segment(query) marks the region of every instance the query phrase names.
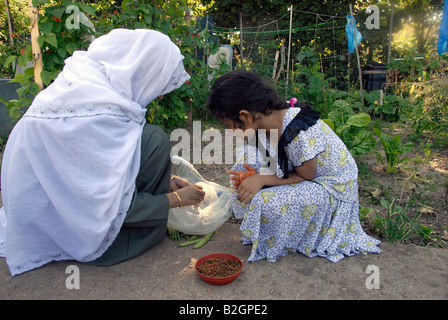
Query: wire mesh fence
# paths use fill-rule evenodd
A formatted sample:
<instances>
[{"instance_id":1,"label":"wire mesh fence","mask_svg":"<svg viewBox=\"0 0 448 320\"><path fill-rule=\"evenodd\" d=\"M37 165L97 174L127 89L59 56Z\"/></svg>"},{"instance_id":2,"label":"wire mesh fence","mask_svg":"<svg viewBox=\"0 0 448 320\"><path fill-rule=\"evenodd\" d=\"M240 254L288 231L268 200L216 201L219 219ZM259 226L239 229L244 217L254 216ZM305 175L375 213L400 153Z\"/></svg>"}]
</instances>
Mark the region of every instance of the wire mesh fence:
<instances>
[{"instance_id":1,"label":"wire mesh fence","mask_svg":"<svg viewBox=\"0 0 448 320\"><path fill-rule=\"evenodd\" d=\"M314 52L318 67L327 81L328 87L340 90L359 89L361 85L360 78L360 69L363 89L375 89L370 78L378 76L385 76L385 66L391 59L402 58L394 48L392 23L393 13L390 8L382 9L374 6L366 10L360 10L353 12L356 22L356 27L362 35L362 43L358 46L359 60L356 51L349 52L347 42L346 26L347 22L346 16L341 16L324 13L316 13L297 10L292 7L277 16L268 13L262 16L252 17L246 17L239 12L217 13L208 16L211 28L219 44L236 44L240 45L242 67L249 65L265 77L271 77L274 82L282 81L287 85L292 82L295 72L300 65L305 63L310 51ZM347 7L347 15L350 15L350 8Z\"/></svg>"}]
</instances>

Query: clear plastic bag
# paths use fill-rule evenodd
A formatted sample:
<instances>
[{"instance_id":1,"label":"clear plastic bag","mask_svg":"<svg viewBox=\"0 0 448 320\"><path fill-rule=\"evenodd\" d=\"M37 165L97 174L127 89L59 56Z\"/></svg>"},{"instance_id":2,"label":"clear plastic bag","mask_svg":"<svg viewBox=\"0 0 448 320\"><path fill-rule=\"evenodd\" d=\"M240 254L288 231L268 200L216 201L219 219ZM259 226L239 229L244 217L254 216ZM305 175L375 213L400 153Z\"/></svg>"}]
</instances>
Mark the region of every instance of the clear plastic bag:
<instances>
[{"instance_id":1,"label":"clear plastic bag","mask_svg":"<svg viewBox=\"0 0 448 320\"><path fill-rule=\"evenodd\" d=\"M168 226L189 235L204 235L216 230L230 218L231 214L231 204L230 191L229 187L222 186L213 182L207 181L199 174L192 164L182 158L174 155L172 159L174 163L179 165L176 175L189 181L190 183L200 185L206 193L204 201L199 206L186 206L178 208L174 208L170 209L168 219Z\"/></svg>"}]
</instances>

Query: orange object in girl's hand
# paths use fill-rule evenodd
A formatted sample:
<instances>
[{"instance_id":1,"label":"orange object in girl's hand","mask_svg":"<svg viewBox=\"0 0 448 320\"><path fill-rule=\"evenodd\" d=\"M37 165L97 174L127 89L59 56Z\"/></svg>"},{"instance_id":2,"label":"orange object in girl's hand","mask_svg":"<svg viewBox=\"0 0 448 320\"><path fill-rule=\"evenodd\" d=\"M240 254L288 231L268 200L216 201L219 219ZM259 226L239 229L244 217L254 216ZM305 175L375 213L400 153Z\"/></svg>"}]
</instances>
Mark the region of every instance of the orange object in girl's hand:
<instances>
[{"instance_id":1,"label":"orange object in girl's hand","mask_svg":"<svg viewBox=\"0 0 448 320\"><path fill-rule=\"evenodd\" d=\"M236 189L238 186L242 181L248 177L258 173L257 172L256 169L245 163L243 163L244 167L249 171L227 171L227 173L232 175L234 175L229 178L232 180L233 180L233 185L234 185Z\"/></svg>"}]
</instances>

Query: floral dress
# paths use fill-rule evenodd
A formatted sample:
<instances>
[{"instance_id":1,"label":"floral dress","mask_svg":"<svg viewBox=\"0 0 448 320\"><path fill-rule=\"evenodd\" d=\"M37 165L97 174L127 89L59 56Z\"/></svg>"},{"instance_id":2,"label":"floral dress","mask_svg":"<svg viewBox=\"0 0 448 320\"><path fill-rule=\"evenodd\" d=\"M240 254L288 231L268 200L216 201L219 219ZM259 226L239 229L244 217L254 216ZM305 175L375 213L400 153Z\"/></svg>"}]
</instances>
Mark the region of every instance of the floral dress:
<instances>
[{"instance_id":1,"label":"floral dress","mask_svg":"<svg viewBox=\"0 0 448 320\"><path fill-rule=\"evenodd\" d=\"M382 251L376 246L381 242L365 234L360 224L357 176L358 172L356 163L343 142L339 138L322 120L318 120L306 130L301 130L298 134L286 147L289 171L307 161L316 158L317 164L315 179L294 184L263 188L255 195L250 203L246 205L237 200L237 193L231 183L232 205L234 214L237 219L242 219L241 228L244 245L253 245L249 261L265 259L274 262L278 258L297 251L309 257L322 256L336 263L345 256L363 253L378 253ZM245 170L243 163L251 159L261 159L255 155L261 151L253 146L245 145L237 150L237 161L232 170ZM283 133L290 122L301 112L301 108L290 108L283 119ZM260 172L270 171L266 161L256 161L250 164ZM260 137L263 146L271 153L277 152L267 140ZM283 177L283 173L278 163L276 174L279 178Z\"/></svg>"}]
</instances>

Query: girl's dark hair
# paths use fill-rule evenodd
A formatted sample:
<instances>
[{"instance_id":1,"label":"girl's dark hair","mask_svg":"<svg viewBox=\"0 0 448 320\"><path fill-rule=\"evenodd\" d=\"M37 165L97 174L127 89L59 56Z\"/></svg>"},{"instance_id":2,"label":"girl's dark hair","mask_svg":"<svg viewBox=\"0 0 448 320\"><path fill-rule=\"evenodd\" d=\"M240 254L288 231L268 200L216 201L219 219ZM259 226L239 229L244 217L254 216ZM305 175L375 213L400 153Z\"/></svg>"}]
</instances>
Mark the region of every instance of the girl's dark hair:
<instances>
[{"instance_id":1,"label":"girl's dark hair","mask_svg":"<svg viewBox=\"0 0 448 320\"><path fill-rule=\"evenodd\" d=\"M267 115L271 114L273 110L285 109L290 107L289 102L282 100L274 89L256 73L242 70L235 70L223 75L216 80L211 89L207 102L207 108L217 120L232 120L237 128L243 128L244 124L239 117L240 110L246 110L250 112L254 118L256 113ZM299 102L296 106L303 108L312 108L307 102Z\"/></svg>"},{"instance_id":2,"label":"girl's dark hair","mask_svg":"<svg viewBox=\"0 0 448 320\"><path fill-rule=\"evenodd\" d=\"M282 100L274 89L256 73L242 70L235 70L223 75L216 80L211 89L206 106L209 111L219 120L231 120L235 123L236 127L242 128L244 124L239 117L240 110L248 110L254 117L256 113L261 113L268 116L272 111L290 107L289 103Z\"/></svg>"}]
</instances>

